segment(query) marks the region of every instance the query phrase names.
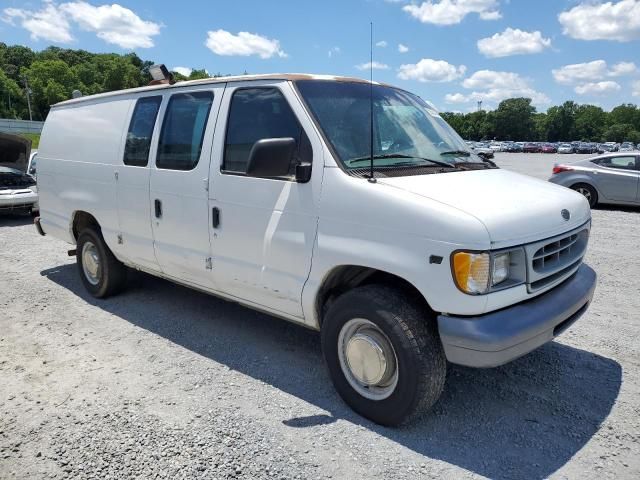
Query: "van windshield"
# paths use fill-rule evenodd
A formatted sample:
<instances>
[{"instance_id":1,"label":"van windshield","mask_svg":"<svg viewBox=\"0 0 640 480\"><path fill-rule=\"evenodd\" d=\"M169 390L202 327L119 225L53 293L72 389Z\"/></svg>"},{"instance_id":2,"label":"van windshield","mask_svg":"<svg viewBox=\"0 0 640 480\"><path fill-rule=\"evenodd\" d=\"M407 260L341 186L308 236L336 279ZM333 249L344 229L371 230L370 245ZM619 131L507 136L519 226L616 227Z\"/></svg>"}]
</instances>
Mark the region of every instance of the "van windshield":
<instances>
[{"instance_id":1,"label":"van windshield","mask_svg":"<svg viewBox=\"0 0 640 480\"><path fill-rule=\"evenodd\" d=\"M301 94L340 161L346 169L359 169L368 166L371 152L371 95L373 99L373 154L375 167L406 166L433 166L455 168L457 164L482 163L480 159L434 109L418 97L405 91L389 87L364 83L315 80L299 80L296 84Z\"/></svg>"}]
</instances>

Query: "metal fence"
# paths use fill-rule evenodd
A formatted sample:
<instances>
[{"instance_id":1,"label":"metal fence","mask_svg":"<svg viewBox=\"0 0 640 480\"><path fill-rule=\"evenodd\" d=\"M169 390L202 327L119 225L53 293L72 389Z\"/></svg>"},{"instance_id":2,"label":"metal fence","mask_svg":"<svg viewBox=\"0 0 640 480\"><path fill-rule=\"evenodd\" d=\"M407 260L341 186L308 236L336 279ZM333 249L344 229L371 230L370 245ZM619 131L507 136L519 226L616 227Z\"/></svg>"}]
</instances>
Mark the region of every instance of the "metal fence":
<instances>
[{"instance_id":1,"label":"metal fence","mask_svg":"<svg viewBox=\"0 0 640 480\"><path fill-rule=\"evenodd\" d=\"M16 120L12 119L0 119L0 132L19 134L22 133L32 133L37 134L41 133L44 123L39 121Z\"/></svg>"}]
</instances>

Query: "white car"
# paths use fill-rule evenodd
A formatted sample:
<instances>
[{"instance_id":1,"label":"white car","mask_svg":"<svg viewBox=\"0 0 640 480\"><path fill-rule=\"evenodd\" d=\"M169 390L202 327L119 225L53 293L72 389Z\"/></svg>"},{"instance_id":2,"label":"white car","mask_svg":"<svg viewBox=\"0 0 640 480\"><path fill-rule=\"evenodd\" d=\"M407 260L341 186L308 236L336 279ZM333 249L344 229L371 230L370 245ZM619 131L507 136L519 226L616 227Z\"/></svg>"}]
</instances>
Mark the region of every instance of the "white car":
<instances>
[{"instance_id":1,"label":"white car","mask_svg":"<svg viewBox=\"0 0 640 480\"><path fill-rule=\"evenodd\" d=\"M380 424L394 425L433 405L443 391L448 361L476 368L502 365L547 343L575 322L588 306L596 284L595 272L583 262L591 224L590 207L582 195L565 188L504 170L481 161L431 106L407 91L356 79L327 76L277 74L221 78L166 84L73 99L53 106L45 123L37 158L41 216L35 223L42 232L74 244L80 279L95 298L113 295L123 288L129 267L210 293L320 331L323 352L335 389L354 410ZM370 106L377 128L371 142Z\"/></svg>"},{"instance_id":2,"label":"white car","mask_svg":"<svg viewBox=\"0 0 640 480\"><path fill-rule=\"evenodd\" d=\"M30 148L30 141L20 136L0 132L0 215L10 212L38 212L38 196L35 178L27 174Z\"/></svg>"},{"instance_id":3,"label":"white car","mask_svg":"<svg viewBox=\"0 0 640 480\"><path fill-rule=\"evenodd\" d=\"M504 148L503 144L501 143L499 143L493 142L489 144L489 148L495 152L502 152Z\"/></svg>"}]
</instances>

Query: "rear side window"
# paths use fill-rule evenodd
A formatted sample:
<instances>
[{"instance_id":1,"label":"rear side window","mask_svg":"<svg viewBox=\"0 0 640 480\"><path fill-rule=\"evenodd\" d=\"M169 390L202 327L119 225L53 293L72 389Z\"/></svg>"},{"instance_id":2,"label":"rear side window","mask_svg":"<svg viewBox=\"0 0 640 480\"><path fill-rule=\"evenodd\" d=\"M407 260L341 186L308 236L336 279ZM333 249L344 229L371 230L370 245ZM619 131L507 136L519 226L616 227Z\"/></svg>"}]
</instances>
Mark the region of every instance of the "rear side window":
<instances>
[{"instance_id":1,"label":"rear side window","mask_svg":"<svg viewBox=\"0 0 640 480\"><path fill-rule=\"evenodd\" d=\"M171 97L165 114L158 147L156 166L160 168L178 170L190 170L196 167L199 160L208 118L214 95L210 92L192 92L176 94Z\"/></svg>"},{"instance_id":2,"label":"rear side window","mask_svg":"<svg viewBox=\"0 0 640 480\"><path fill-rule=\"evenodd\" d=\"M155 124L158 111L162 100L161 96L139 98L137 101L128 130L123 161L125 165L138 166L147 166L152 135Z\"/></svg>"},{"instance_id":3,"label":"rear side window","mask_svg":"<svg viewBox=\"0 0 640 480\"><path fill-rule=\"evenodd\" d=\"M229 114L222 170L231 173L246 173L250 152L255 142L262 139L291 137L295 139L299 150L301 144L310 146L304 132L291 108L280 91L275 88L248 88L236 90L232 97ZM290 173L295 171L296 160L291 164Z\"/></svg>"},{"instance_id":4,"label":"rear side window","mask_svg":"<svg viewBox=\"0 0 640 480\"><path fill-rule=\"evenodd\" d=\"M609 157L603 158L597 161L598 164L605 167L623 169L636 170L636 160L635 156L621 156L619 157Z\"/></svg>"}]
</instances>

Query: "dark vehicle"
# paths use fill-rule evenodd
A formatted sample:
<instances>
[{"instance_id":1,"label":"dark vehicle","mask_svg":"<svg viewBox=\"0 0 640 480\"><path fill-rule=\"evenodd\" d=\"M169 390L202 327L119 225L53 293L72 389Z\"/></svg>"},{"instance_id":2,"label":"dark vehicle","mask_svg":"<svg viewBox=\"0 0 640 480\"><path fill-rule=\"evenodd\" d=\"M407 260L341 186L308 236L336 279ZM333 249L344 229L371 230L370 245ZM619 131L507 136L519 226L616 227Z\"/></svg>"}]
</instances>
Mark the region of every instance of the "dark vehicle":
<instances>
[{"instance_id":1,"label":"dark vehicle","mask_svg":"<svg viewBox=\"0 0 640 480\"><path fill-rule=\"evenodd\" d=\"M618 144L614 142L607 142L605 143L599 144L597 147L598 153L605 153L614 152L618 151Z\"/></svg>"},{"instance_id":2,"label":"dark vehicle","mask_svg":"<svg viewBox=\"0 0 640 480\"><path fill-rule=\"evenodd\" d=\"M576 153L581 154L592 154L597 153L597 148L596 144L592 143L580 143L576 149L575 148Z\"/></svg>"},{"instance_id":3,"label":"dark vehicle","mask_svg":"<svg viewBox=\"0 0 640 480\"><path fill-rule=\"evenodd\" d=\"M548 144L544 144L541 148L542 153L557 153L557 149L556 145L547 143Z\"/></svg>"},{"instance_id":4,"label":"dark vehicle","mask_svg":"<svg viewBox=\"0 0 640 480\"><path fill-rule=\"evenodd\" d=\"M504 151L511 153L519 153L523 151L523 147L519 144L515 143L509 143L505 145Z\"/></svg>"},{"instance_id":5,"label":"dark vehicle","mask_svg":"<svg viewBox=\"0 0 640 480\"><path fill-rule=\"evenodd\" d=\"M619 151L624 152L630 152L635 150L635 146L633 143L629 142L623 142L620 146Z\"/></svg>"},{"instance_id":6,"label":"dark vehicle","mask_svg":"<svg viewBox=\"0 0 640 480\"><path fill-rule=\"evenodd\" d=\"M528 153L539 153L542 151L540 145L538 144L529 142L525 144L523 148L523 152Z\"/></svg>"}]
</instances>

